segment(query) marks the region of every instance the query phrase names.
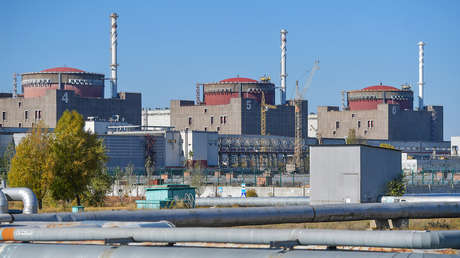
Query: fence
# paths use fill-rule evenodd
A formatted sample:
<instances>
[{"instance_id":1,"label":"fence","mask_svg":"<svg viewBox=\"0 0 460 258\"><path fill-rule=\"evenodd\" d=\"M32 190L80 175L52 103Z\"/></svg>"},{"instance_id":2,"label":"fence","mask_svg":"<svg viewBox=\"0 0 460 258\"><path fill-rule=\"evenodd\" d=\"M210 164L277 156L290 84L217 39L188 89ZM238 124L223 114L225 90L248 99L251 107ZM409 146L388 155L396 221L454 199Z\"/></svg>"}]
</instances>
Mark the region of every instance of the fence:
<instances>
[{"instance_id":1,"label":"fence","mask_svg":"<svg viewBox=\"0 0 460 258\"><path fill-rule=\"evenodd\" d=\"M460 184L460 170L423 170L419 172L410 171L403 174L405 175L404 180L408 185L451 185Z\"/></svg>"}]
</instances>

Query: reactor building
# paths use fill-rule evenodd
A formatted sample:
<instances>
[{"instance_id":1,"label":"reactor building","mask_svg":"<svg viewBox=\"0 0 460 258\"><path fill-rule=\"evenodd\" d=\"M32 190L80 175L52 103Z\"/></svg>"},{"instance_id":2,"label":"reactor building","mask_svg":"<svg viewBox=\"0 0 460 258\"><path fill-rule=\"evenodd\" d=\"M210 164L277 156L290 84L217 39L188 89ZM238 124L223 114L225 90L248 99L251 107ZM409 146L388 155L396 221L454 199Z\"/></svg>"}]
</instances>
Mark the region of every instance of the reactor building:
<instances>
[{"instance_id":1,"label":"reactor building","mask_svg":"<svg viewBox=\"0 0 460 258\"><path fill-rule=\"evenodd\" d=\"M248 135L260 135L262 122L261 113L265 110L265 117L266 135L273 135L295 137L295 110L293 101L287 101L285 104L275 105L275 85L270 82L269 78L262 77L260 81L247 78L237 77L227 79L214 83L208 83L197 85L197 101L177 100L172 100L170 105L171 125L178 130L188 130L218 132L219 134ZM307 116L308 112L307 101L304 100L301 107L303 115L302 124L304 139L307 137ZM201 85L203 89L203 93L200 97L200 89Z\"/></svg>"},{"instance_id":2,"label":"reactor building","mask_svg":"<svg viewBox=\"0 0 460 258\"><path fill-rule=\"evenodd\" d=\"M346 103L341 111L338 106L322 106L318 107L318 137L335 138L346 138L353 129L357 138L361 139L399 141L420 141L443 142L443 106L424 105L423 90L424 84L424 42L419 42L419 83L418 106L414 111L413 104L413 92L410 86L404 85L399 89L391 86L379 85L367 87L361 90L354 90L346 92Z\"/></svg>"},{"instance_id":3,"label":"reactor building","mask_svg":"<svg viewBox=\"0 0 460 258\"><path fill-rule=\"evenodd\" d=\"M44 70L40 72L26 73L21 75L22 80L21 85L23 90L23 94L17 94L15 85L13 94L5 93L0 94L0 110L2 117L0 117L0 126L5 127L31 127L36 124L41 120L50 128L54 128L57 122L65 110L75 110L81 114L85 119L92 117L104 120L116 120L123 121L134 124L140 124L141 116L141 94L121 92L114 98L104 98L104 74L84 72L86 71L68 67L59 67Z\"/></svg>"}]
</instances>

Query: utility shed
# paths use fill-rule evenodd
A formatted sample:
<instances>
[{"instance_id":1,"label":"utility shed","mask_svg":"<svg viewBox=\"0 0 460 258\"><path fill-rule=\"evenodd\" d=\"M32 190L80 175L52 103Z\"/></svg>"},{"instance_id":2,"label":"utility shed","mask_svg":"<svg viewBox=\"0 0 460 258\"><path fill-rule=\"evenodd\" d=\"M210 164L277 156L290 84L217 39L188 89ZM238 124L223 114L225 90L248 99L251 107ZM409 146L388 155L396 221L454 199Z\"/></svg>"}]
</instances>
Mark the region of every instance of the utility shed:
<instances>
[{"instance_id":1,"label":"utility shed","mask_svg":"<svg viewBox=\"0 0 460 258\"><path fill-rule=\"evenodd\" d=\"M401 174L401 152L398 150L362 145L347 144L349 145L316 145L310 147L310 166L311 204L340 203L362 203L377 202L379 196L384 195L387 189L387 183Z\"/></svg>"}]
</instances>

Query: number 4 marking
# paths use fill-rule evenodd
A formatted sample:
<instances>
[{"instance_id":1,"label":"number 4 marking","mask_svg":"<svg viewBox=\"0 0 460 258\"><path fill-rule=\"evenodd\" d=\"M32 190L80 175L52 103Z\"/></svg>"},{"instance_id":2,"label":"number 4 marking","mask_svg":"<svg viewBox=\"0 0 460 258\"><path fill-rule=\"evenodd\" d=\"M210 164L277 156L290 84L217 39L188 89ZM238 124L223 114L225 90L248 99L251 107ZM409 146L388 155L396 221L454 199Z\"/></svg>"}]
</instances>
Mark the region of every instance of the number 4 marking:
<instances>
[{"instance_id":1,"label":"number 4 marking","mask_svg":"<svg viewBox=\"0 0 460 258\"><path fill-rule=\"evenodd\" d=\"M65 92L62 97L62 101L66 103L66 105L69 101L68 94L68 92Z\"/></svg>"}]
</instances>

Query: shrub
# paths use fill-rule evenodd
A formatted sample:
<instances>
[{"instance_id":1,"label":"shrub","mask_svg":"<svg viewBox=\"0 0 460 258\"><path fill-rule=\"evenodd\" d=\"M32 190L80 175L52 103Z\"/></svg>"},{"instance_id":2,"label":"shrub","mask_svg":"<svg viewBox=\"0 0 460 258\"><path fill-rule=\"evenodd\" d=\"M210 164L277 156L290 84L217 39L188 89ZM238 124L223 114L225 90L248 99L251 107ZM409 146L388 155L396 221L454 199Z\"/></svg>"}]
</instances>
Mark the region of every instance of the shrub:
<instances>
[{"instance_id":1,"label":"shrub","mask_svg":"<svg viewBox=\"0 0 460 258\"><path fill-rule=\"evenodd\" d=\"M246 195L248 197L256 197L258 196L255 189L248 189Z\"/></svg>"},{"instance_id":2,"label":"shrub","mask_svg":"<svg viewBox=\"0 0 460 258\"><path fill-rule=\"evenodd\" d=\"M403 175L399 175L398 177L387 183L387 191L386 195L393 196L400 196L404 195L406 189L403 180Z\"/></svg>"}]
</instances>

